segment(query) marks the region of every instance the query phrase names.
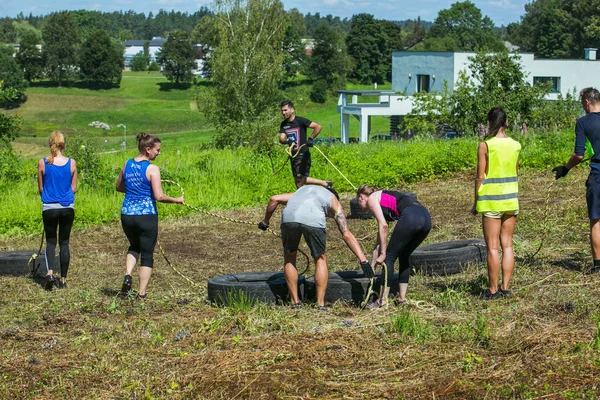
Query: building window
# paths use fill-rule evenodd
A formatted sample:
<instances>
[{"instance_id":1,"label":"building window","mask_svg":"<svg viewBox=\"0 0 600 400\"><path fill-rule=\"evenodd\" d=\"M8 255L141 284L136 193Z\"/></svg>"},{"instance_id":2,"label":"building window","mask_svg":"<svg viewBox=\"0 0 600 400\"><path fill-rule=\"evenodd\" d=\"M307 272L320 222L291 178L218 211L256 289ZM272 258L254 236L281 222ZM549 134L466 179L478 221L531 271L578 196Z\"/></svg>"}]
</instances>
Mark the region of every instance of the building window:
<instances>
[{"instance_id":1,"label":"building window","mask_svg":"<svg viewBox=\"0 0 600 400\"><path fill-rule=\"evenodd\" d=\"M543 84L550 84L550 93L560 93L560 77L534 77L533 80L534 85Z\"/></svg>"},{"instance_id":2,"label":"building window","mask_svg":"<svg viewBox=\"0 0 600 400\"><path fill-rule=\"evenodd\" d=\"M430 90L430 75L417 75L417 92L422 92L420 91L429 92Z\"/></svg>"}]
</instances>

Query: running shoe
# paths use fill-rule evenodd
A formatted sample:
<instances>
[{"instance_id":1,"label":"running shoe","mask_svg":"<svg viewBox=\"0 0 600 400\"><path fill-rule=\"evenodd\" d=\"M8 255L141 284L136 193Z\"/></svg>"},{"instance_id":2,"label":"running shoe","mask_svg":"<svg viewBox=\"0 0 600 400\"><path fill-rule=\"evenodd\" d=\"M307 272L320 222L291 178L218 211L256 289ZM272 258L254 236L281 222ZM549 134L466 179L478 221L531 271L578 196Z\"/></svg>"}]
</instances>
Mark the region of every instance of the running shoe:
<instances>
[{"instance_id":1,"label":"running shoe","mask_svg":"<svg viewBox=\"0 0 600 400\"><path fill-rule=\"evenodd\" d=\"M46 277L45 290L50 291L51 291L53 287L55 282L55 277L54 279L53 275L47 275Z\"/></svg>"},{"instance_id":2,"label":"running shoe","mask_svg":"<svg viewBox=\"0 0 600 400\"><path fill-rule=\"evenodd\" d=\"M58 288L61 289L65 289L67 288L67 284L66 281L60 281L60 279L57 283Z\"/></svg>"},{"instance_id":3,"label":"running shoe","mask_svg":"<svg viewBox=\"0 0 600 400\"><path fill-rule=\"evenodd\" d=\"M501 298L501 295L499 291L496 292L492 294L489 289L487 289L480 295L480 299L485 300L495 300Z\"/></svg>"},{"instance_id":4,"label":"running shoe","mask_svg":"<svg viewBox=\"0 0 600 400\"><path fill-rule=\"evenodd\" d=\"M122 286L121 291L123 293L128 293L131 289L132 283L132 279L131 275L125 275Z\"/></svg>"}]
</instances>

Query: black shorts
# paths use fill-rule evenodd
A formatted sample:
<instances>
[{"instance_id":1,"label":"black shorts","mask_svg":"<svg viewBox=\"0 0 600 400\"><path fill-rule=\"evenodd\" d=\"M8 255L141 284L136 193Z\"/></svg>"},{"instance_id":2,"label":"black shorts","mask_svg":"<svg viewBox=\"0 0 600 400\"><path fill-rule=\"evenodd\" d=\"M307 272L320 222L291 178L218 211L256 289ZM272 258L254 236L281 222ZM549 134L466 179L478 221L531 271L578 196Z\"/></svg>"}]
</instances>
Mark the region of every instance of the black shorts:
<instances>
[{"instance_id":1,"label":"black shorts","mask_svg":"<svg viewBox=\"0 0 600 400\"><path fill-rule=\"evenodd\" d=\"M586 182L586 199L589 219L592 220L600 219L600 175L590 174Z\"/></svg>"},{"instance_id":2,"label":"black shorts","mask_svg":"<svg viewBox=\"0 0 600 400\"><path fill-rule=\"evenodd\" d=\"M294 178L301 178L310 176L311 160L311 156L308 150L298 154L296 157L290 158L291 167Z\"/></svg>"},{"instance_id":3,"label":"black shorts","mask_svg":"<svg viewBox=\"0 0 600 400\"><path fill-rule=\"evenodd\" d=\"M326 230L323 228L318 228L305 225L300 223L289 222L281 224L281 235L285 254L289 254L297 251L301 236L303 236L309 248L310 248L312 257L317 258L323 254L325 254L326 248Z\"/></svg>"}]
</instances>

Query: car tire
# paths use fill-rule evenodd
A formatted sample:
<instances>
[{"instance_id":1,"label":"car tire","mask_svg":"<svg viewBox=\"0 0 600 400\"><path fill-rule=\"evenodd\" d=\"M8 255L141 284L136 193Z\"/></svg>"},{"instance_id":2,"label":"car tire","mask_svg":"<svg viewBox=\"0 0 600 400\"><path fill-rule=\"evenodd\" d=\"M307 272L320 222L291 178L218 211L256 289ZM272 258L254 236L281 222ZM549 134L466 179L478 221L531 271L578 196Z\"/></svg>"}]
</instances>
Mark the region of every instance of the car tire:
<instances>
[{"instance_id":1,"label":"car tire","mask_svg":"<svg viewBox=\"0 0 600 400\"><path fill-rule=\"evenodd\" d=\"M208 299L213 303L221 306L227 304L229 298L241 292L254 302L256 301L273 304L287 302L290 298L289 293L283 272L250 272L246 273L242 273L223 275L212 278L208 282ZM301 298L304 291L305 278L301 275L298 280L298 293Z\"/></svg>"},{"instance_id":2,"label":"car tire","mask_svg":"<svg viewBox=\"0 0 600 400\"><path fill-rule=\"evenodd\" d=\"M337 301L341 301L358 305L364 301L370 280L366 277L362 271L341 271L337 272L329 273L327 287L325 295L325 302L332 303ZM305 283L305 298L309 301L316 301L316 286L314 277L307 277ZM380 270L375 276L374 289L378 293L383 280ZM391 284L391 294L396 294L398 290L398 275L394 275L393 281Z\"/></svg>"},{"instance_id":3,"label":"car tire","mask_svg":"<svg viewBox=\"0 0 600 400\"><path fill-rule=\"evenodd\" d=\"M46 267L45 257L43 253L34 259L31 257L38 252L34 250L17 250L19 251L0 252L0 276L23 276L38 272L45 275ZM60 264L57 254L57 257L55 265L59 266Z\"/></svg>"},{"instance_id":4,"label":"car tire","mask_svg":"<svg viewBox=\"0 0 600 400\"><path fill-rule=\"evenodd\" d=\"M469 239L467 240L458 240L431 244L419 247L411 254L410 261L413 272L420 272L427 275L447 275L461 273L467 265L478 265L486 262L487 248L484 241L480 239Z\"/></svg>"}]
</instances>

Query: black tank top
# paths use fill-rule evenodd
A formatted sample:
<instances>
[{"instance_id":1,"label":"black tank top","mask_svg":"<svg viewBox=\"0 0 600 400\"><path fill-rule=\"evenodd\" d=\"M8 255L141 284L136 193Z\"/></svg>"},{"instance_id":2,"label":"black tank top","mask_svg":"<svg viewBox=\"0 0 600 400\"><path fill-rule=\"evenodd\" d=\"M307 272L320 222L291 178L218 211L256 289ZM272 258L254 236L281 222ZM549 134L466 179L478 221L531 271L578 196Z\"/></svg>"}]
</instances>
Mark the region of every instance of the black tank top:
<instances>
[{"instance_id":1,"label":"black tank top","mask_svg":"<svg viewBox=\"0 0 600 400\"><path fill-rule=\"evenodd\" d=\"M393 221L398 220L404 208L416 205L420 205L415 196L411 194L395 191L391 191L383 190L381 195L380 204L384 218L388 221Z\"/></svg>"}]
</instances>

